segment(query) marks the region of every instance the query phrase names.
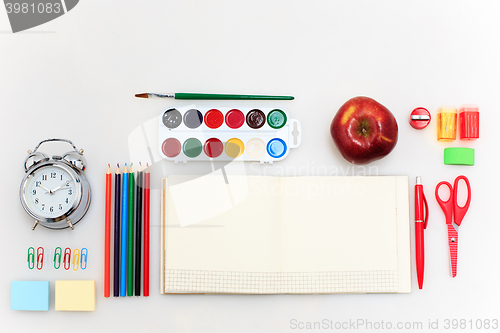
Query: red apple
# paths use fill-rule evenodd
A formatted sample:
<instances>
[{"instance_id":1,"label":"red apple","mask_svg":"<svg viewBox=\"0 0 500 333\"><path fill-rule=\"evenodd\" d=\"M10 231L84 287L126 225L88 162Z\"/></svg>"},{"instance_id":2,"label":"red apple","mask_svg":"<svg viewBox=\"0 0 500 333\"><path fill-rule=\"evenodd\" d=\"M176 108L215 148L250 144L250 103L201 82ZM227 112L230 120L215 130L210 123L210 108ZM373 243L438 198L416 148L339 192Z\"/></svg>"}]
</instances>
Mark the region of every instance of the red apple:
<instances>
[{"instance_id":1,"label":"red apple","mask_svg":"<svg viewBox=\"0 0 500 333\"><path fill-rule=\"evenodd\" d=\"M355 164L366 164L382 158L390 153L396 145L398 137L398 128L396 120L394 116L386 107L369 97L354 97L343 104L337 112L330 126L330 131L332 138L343 157L348 161Z\"/></svg>"}]
</instances>

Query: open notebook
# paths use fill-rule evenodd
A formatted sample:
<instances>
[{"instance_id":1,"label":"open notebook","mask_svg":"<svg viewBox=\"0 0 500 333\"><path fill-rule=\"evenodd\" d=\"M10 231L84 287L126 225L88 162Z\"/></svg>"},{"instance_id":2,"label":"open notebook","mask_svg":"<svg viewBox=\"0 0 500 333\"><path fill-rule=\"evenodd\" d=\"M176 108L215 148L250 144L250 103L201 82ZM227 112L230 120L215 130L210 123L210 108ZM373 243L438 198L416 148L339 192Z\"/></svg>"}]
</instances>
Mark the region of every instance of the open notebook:
<instances>
[{"instance_id":1,"label":"open notebook","mask_svg":"<svg viewBox=\"0 0 500 333\"><path fill-rule=\"evenodd\" d=\"M218 173L197 178L182 176L171 176L163 180L162 202L161 293L241 293L245 294L322 293L400 293L411 292L410 244L408 182L407 176L367 177L299 177L225 176Z\"/></svg>"}]
</instances>

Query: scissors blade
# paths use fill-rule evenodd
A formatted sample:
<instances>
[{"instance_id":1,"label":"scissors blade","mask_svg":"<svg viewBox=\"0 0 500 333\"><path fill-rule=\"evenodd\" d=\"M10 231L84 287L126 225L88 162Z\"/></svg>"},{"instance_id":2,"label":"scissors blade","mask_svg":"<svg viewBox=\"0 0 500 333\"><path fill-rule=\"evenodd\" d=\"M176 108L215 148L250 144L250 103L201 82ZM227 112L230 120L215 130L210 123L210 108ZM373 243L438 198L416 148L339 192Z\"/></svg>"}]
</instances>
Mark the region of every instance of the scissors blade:
<instances>
[{"instance_id":1,"label":"scissors blade","mask_svg":"<svg viewBox=\"0 0 500 333\"><path fill-rule=\"evenodd\" d=\"M459 227L454 224L448 224L448 240L450 252L450 269L452 278L456 277L457 273L457 264L458 242L458 228Z\"/></svg>"}]
</instances>

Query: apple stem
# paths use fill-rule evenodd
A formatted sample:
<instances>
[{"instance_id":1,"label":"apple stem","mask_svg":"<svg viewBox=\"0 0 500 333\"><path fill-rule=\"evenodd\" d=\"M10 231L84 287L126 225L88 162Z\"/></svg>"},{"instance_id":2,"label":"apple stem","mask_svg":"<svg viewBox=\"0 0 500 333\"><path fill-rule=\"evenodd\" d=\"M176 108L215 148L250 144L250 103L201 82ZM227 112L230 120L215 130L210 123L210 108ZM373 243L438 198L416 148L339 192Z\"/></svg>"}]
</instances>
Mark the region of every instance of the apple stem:
<instances>
[{"instance_id":1,"label":"apple stem","mask_svg":"<svg viewBox=\"0 0 500 333\"><path fill-rule=\"evenodd\" d=\"M371 131L370 125L368 121L365 119L361 119L358 124L357 131L357 133L363 137L367 137L370 135Z\"/></svg>"}]
</instances>

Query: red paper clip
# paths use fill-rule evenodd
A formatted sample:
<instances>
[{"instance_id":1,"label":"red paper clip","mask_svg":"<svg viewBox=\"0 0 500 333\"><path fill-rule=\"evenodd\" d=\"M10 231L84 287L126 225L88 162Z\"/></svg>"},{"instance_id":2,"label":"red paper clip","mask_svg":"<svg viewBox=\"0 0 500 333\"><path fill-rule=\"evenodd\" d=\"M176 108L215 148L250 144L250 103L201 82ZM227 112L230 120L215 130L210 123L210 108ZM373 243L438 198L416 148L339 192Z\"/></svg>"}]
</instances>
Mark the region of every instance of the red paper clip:
<instances>
[{"instance_id":1,"label":"red paper clip","mask_svg":"<svg viewBox=\"0 0 500 333\"><path fill-rule=\"evenodd\" d=\"M43 247L39 247L37 250L37 269L40 270L43 268L44 250L44 248Z\"/></svg>"},{"instance_id":2,"label":"red paper clip","mask_svg":"<svg viewBox=\"0 0 500 333\"><path fill-rule=\"evenodd\" d=\"M64 257L63 261L64 269L68 271L71 265L71 250L70 248L66 248L64 252Z\"/></svg>"}]
</instances>

